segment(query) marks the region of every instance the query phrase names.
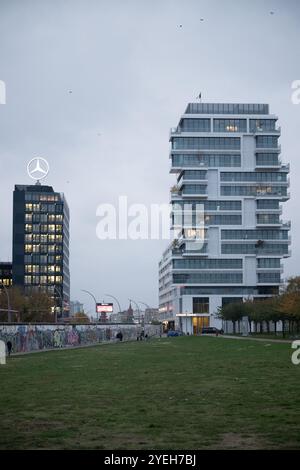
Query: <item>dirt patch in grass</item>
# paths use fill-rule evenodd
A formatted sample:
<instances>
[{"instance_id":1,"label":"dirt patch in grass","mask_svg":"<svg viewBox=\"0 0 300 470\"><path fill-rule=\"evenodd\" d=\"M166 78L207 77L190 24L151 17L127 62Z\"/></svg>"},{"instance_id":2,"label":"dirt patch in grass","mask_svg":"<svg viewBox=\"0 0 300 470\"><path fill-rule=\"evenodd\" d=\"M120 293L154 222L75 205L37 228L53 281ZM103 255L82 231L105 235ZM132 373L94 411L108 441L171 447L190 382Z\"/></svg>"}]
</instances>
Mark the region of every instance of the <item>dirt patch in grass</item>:
<instances>
[{"instance_id":1,"label":"dirt patch in grass","mask_svg":"<svg viewBox=\"0 0 300 470\"><path fill-rule=\"evenodd\" d=\"M228 450L232 449L247 450L253 450L257 449L261 450L266 449L270 449L270 446L265 443L261 436L251 434L251 435L244 436L238 433L229 432L222 435L220 441L213 447L216 449L221 449Z\"/></svg>"}]
</instances>

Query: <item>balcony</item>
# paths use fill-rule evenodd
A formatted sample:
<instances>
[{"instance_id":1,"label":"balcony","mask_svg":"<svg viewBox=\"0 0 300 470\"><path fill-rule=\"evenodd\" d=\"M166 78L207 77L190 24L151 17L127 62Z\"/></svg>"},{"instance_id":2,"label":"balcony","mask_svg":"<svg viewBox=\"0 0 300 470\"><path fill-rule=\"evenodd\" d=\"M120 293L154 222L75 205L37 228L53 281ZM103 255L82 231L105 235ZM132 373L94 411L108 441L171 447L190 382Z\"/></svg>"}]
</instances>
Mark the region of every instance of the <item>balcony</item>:
<instances>
[{"instance_id":1,"label":"balcony","mask_svg":"<svg viewBox=\"0 0 300 470\"><path fill-rule=\"evenodd\" d=\"M281 153L281 145L276 146L278 147L262 147L256 146L255 151L255 153L268 153L272 152Z\"/></svg>"},{"instance_id":2,"label":"balcony","mask_svg":"<svg viewBox=\"0 0 300 470\"><path fill-rule=\"evenodd\" d=\"M253 135L268 134L273 134L280 135L281 133L281 128L280 126L276 126L275 129L269 130L258 127L257 127L254 129L250 129L250 133L255 134Z\"/></svg>"},{"instance_id":3,"label":"balcony","mask_svg":"<svg viewBox=\"0 0 300 470\"><path fill-rule=\"evenodd\" d=\"M281 164L280 170L281 169L282 171L289 172L290 170L290 164L288 163L286 164Z\"/></svg>"},{"instance_id":4,"label":"balcony","mask_svg":"<svg viewBox=\"0 0 300 470\"><path fill-rule=\"evenodd\" d=\"M291 228L291 221L281 221L282 225L282 227L280 228L290 230Z\"/></svg>"},{"instance_id":5,"label":"balcony","mask_svg":"<svg viewBox=\"0 0 300 470\"><path fill-rule=\"evenodd\" d=\"M169 140L170 142L172 137L177 135L180 134L180 129L178 127L174 127L170 129L169 136Z\"/></svg>"},{"instance_id":6,"label":"balcony","mask_svg":"<svg viewBox=\"0 0 300 470\"><path fill-rule=\"evenodd\" d=\"M255 168L256 169L260 170L263 169L282 169L282 165L280 161L278 160L277 162L273 162L257 163L256 161ZM287 170L282 170L285 171Z\"/></svg>"},{"instance_id":7,"label":"balcony","mask_svg":"<svg viewBox=\"0 0 300 470\"><path fill-rule=\"evenodd\" d=\"M280 207L276 208L256 208L256 213L259 214L273 214L282 215L283 210L281 205Z\"/></svg>"}]
</instances>

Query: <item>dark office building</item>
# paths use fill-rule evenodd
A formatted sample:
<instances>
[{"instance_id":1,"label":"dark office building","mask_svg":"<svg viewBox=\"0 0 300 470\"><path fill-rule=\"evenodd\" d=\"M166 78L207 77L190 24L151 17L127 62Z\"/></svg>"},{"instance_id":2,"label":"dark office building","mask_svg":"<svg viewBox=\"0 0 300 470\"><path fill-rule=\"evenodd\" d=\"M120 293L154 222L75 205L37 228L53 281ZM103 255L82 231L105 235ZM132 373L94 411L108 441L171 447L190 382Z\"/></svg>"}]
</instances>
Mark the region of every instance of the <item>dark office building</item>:
<instances>
[{"instance_id":1,"label":"dark office building","mask_svg":"<svg viewBox=\"0 0 300 470\"><path fill-rule=\"evenodd\" d=\"M69 263L69 208L63 194L55 192L51 186L37 185L16 185L13 198L13 268L12 273L13 285L17 285L24 289L25 293L36 290L41 290L46 292L54 298L58 317L65 317L69 315L70 290Z\"/></svg>"},{"instance_id":2,"label":"dark office building","mask_svg":"<svg viewBox=\"0 0 300 470\"><path fill-rule=\"evenodd\" d=\"M0 290L3 284L6 287L10 287L12 284L12 263L10 262L0 262Z\"/></svg>"}]
</instances>

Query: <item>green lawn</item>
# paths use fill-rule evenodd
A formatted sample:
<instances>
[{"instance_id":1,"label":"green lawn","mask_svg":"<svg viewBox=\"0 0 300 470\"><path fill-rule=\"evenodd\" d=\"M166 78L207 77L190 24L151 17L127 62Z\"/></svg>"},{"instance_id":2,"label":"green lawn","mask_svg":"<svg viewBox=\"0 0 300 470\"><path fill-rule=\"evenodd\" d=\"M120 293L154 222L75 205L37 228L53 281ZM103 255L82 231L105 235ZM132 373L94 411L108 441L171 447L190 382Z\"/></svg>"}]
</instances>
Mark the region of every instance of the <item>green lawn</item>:
<instances>
[{"instance_id":1,"label":"green lawn","mask_svg":"<svg viewBox=\"0 0 300 470\"><path fill-rule=\"evenodd\" d=\"M291 344L280 344L247 340L231 340L219 337L179 337L174 338L136 342L101 345L89 348L48 352L12 357L6 366L0 366L0 449L46 448L57 449L195 449L250 448L300 449L300 366L291 364Z\"/></svg>"}]
</instances>

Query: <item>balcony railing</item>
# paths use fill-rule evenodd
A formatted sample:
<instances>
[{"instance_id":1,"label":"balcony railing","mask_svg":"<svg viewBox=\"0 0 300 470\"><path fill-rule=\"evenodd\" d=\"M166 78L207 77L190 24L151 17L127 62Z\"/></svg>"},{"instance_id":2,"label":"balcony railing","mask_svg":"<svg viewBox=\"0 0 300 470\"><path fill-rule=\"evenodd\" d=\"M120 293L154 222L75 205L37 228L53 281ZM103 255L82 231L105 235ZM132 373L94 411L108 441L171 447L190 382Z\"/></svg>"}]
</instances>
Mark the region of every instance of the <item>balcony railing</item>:
<instances>
[{"instance_id":1,"label":"balcony railing","mask_svg":"<svg viewBox=\"0 0 300 470\"><path fill-rule=\"evenodd\" d=\"M255 129L250 129L250 132L254 134L265 134L263 133L269 134L273 133L280 134L281 132L281 128L280 126L276 126L275 129L266 129L258 127L254 128Z\"/></svg>"}]
</instances>

